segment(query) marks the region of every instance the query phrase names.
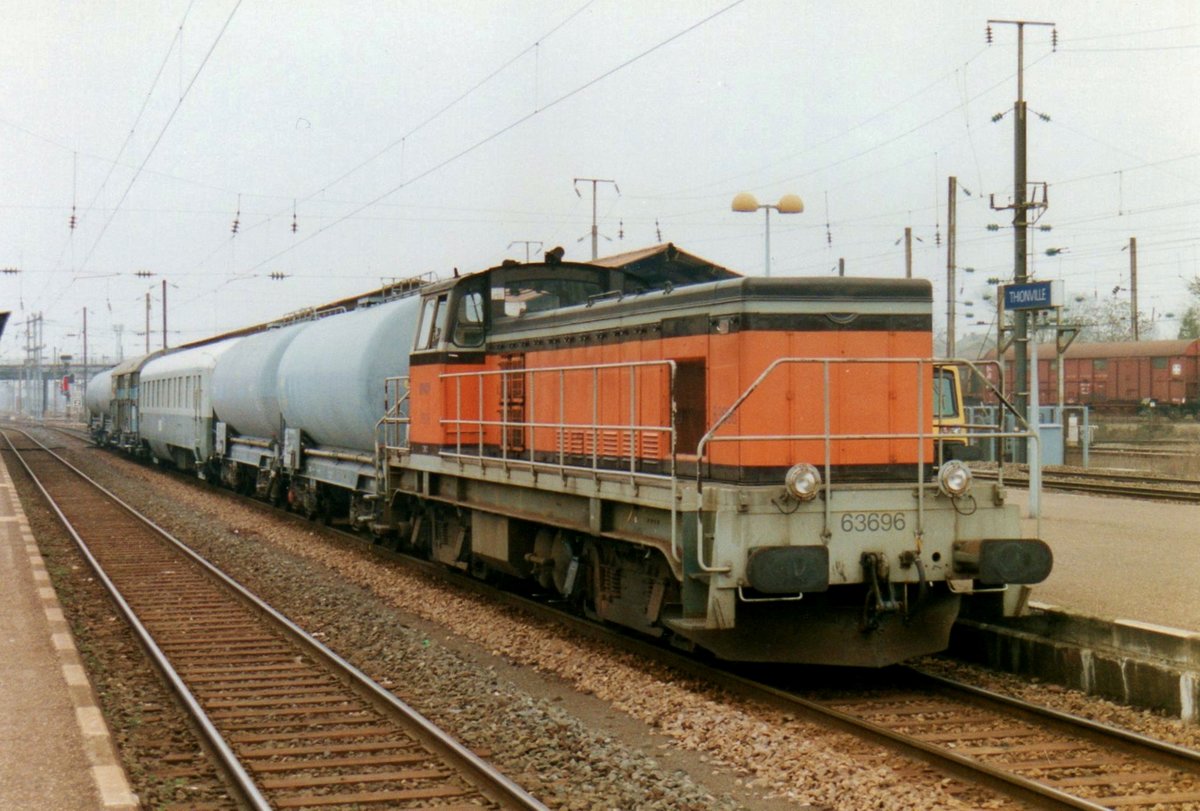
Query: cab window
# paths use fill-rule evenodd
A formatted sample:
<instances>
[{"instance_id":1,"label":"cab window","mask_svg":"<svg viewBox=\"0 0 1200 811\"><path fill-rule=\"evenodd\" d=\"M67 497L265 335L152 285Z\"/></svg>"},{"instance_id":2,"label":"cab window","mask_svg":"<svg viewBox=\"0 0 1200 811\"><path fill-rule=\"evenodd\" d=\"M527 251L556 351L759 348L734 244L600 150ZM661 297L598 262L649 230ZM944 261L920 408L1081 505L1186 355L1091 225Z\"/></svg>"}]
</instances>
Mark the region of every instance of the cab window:
<instances>
[{"instance_id":1,"label":"cab window","mask_svg":"<svg viewBox=\"0 0 1200 811\"><path fill-rule=\"evenodd\" d=\"M446 308L447 295L444 293L437 296L425 299L423 303L420 323L418 328L416 349L431 349L436 347L441 340L442 332L442 324Z\"/></svg>"},{"instance_id":2,"label":"cab window","mask_svg":"<svg viewBox=\"0 0 1200 811\"><path fill-rule=\"evenodd\" d=\"M482 344L485 336L484 323L484 303L483 294L479 291L470 291L465 293L459 298L452 337L453 342L460 347L474 347Z\"/></svg>"},{"instance_id":3,"label":"cab window","mask_svg":"<svg viewBox=\"0 0 1200 811\"><path fill-rule=\"evenodd\" d=\"M541 276L525 271L510 274L498 280L500 284L491 288L492 314L496 320L516 318L573 306L586 305L593 298L605 292L605 282L594 273L575 272L569 275Z\"/></svg>"},{"instance_id":4,"label":"cab window","mask_svg":"<svg viewBox=\"0 0 1200 811\"><path fill-rule=\"evenodd\" d=\"M957 416L959 409L955 390L953 374L946 372L936 372L934 380L934 412L935 418L948 418Z\"/></svg>"}]
</instances>

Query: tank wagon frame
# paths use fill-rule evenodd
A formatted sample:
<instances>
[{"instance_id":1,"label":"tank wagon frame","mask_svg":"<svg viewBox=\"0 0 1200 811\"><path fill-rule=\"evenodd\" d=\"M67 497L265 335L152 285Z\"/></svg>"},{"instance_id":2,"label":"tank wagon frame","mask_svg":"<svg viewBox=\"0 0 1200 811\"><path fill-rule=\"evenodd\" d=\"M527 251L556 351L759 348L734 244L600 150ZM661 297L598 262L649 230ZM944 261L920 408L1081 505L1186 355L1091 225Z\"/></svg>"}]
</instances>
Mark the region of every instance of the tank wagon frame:
<instances>
[{"instance_id":1,"label":"tank wagon frame","mask_svg":"<svg viewBox=\"0 0 1200 811\"><path fill-rule=\"evenodd\" d=\"M932 289L921 280L747 279L666 245L593 263L513 263L421 287L402 299L298 326L292 338L270 332L244 337L217 358L212 378L212 453L201 472L314 516L341 516L395 545L480 577L501 576L529 581L597 618L739 660L879 666L944 648L963 592L987 592L1011 612L1050 569L1052 555L1040 539L1022 537L1017 514L1000 485L972 485L967 468L947 455L933 418Z\"/></svg>"}]
</instances>

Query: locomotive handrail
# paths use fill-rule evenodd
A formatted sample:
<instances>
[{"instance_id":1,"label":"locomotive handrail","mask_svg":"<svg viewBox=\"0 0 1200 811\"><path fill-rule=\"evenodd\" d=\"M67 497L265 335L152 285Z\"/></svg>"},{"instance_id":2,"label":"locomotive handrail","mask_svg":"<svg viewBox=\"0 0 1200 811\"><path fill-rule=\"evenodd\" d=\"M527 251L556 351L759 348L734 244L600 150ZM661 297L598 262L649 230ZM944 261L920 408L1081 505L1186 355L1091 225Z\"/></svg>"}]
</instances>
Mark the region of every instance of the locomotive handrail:
<instances>
[{"instance_id":1,"label":"locomotive handrail","mask_svg":"<svg viewBox=\"0 0 1200 811\"><path fill-rule=\"evenodd\" d=\"M390 464L387 457L390 450L406 450L408 446L408 427L411 421L408 415L402 414L401 409L403 405L407 404L410 393L408 376L386 377L384 382L385 396L385 414L375 425L375 440L377 449L381 448L382 452L377 451L375 460L377 481L383 481L386 489L388 482ZM393 394L396 400L390 405L386 404ZM399 444L401 440L401 433L403 433L403 445Z\"/></svg>"},{"instance_id":2,"label":"locomotive handrail","mask_svg":"<svg viewBox=\"0 0 1200 811\"><path fill-rule=\"evenodd\" d=\"M377 435L381 428L393 427L398 429L410 425L410 417L401 413L402 406L408 403L409 393L409 376L385 377L385 414L376 424ZM397 439L397 445L387 441L392 438L384 434L384 447L396 449L404 449L407 445L407 431L403 435L404 445L398 444L401 436L398 430L393 436ZM386 404L394 394L395 400L390 406Z\"/></svg>"},{"instance_id":3,"label":"locomotive handrail","mask_svg":"<svg viewBox=\"0 0 1200 811\"><path fill-rule=\"evenodd\" d=\"M629 468L624 473L635 487L639 478L670 482L670 553L675 562L683 562L678 536L678 504L676 404L675 389L677 365L673 359L572 365L527 367L439 374L439 380L454 382L455 417L440 419L440 425L455 429L455 452L442 451L439 455L460 461L475 460L481 463L488 458L484 452L484 428L500 428L499 459L506 466L510 464L554 470L565 478L568 472L586 473L596 477L603 473L616 473L600 466L600 444L605 432L628 434ZM669 416L667 424L640 424L637 420L638 394L638 369L662 368L668 373ZM600 373L607 370L629 370L629 423L599 422ZM669 439L668 474L638 472L638 437L649 434L664 435ZM590 372L592 419L586 423L566 421L565 407L568 396L580 397L580 392L569 391L567 374ZM526 419L511 419L507 408L502 408L500 420L484 419L483 379L498 376L501 382L501 404L509 404L516 397L524 397ZM557 382L558 421L534 420L537 393L535 379L549 375ZM591 466L571 464L567 461L567 434L569 430L587 432L590 436ZM537 461L533 433L539 429L557 431L558 462ZM477 418L463 418L464 379L477 379ZM518 430L531 432L528 448L510 457L510 440ZM463 427L478 429L475 454L463 453ZM530 382L526 391L523 383L519 394L514 394L516 378L527 376Z\"/></svg>"},{"instance_id":4,"label":"locomotive handrail","mask_svg":"<svg viewBox=\"0 0 1200 811\"><path fill-rule=\"evenodd\" d=\"M800 358L790 357L773 360L712 425L697 444L696 486L697 490L697 535L696 562L701 571L716 574L732 572L732 565L722 566L704 560L703 473L707 447L714 442L820 441L824 448L823 478L825 489L823 538L830 537L832 502L827 493L832 490L831 471L832 441L918 440L917 476L917 517L915 535L919 549L924 528L926 441L932 439L935 444L945 444L945 439L935 430L924 431L925 396L917 397L916 432L833 434L831 430L830 367L835 364L913 364L916 368L919 394L924 392L925 369L944 362L925 358ZM823 429L822 433L716 436L716 432L730 420L748 398L780 367L795 364L821 364L823 377ZM1040 449L1036 436L1028 431L1000 432L975 435L987 438L1032 438Z\"/></svg>"}]
</instances>

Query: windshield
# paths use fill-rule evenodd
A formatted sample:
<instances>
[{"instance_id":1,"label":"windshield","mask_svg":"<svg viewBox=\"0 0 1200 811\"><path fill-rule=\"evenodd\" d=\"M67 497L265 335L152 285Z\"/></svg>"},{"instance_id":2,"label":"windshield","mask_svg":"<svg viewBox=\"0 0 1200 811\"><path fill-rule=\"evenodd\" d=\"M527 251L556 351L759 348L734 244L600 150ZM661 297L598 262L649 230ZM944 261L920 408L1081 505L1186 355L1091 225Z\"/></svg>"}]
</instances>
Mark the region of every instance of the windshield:
<instances>
[{"instance_id":1,"label":"windshield","mask_svg":"<svg viewBox=\"0 0 1200 811\"><path fill-rule=\"evenodd\" d=\"M934 401L933 405L935 418L942 419L959 415L959 405L954 384L954 377L949 371L936 371L934 378Z\"/></svg>"}]
</instances>

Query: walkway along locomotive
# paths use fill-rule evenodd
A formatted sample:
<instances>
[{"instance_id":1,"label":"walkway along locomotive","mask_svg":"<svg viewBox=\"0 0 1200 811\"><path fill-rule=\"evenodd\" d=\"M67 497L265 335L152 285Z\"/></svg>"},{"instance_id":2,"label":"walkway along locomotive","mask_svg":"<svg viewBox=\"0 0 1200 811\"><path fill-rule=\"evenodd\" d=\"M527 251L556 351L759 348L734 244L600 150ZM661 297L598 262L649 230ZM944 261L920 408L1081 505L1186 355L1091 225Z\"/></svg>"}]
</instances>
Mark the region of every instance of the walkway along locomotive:
<instances>
[{"instance_id":1,"label":"walkway along locomotive","mask_svg":"<svg viewBox=\"0 0 1200 811\"><path fill-rule=\"evenodd\" d=\"M533 581L597 618L737 660L880 666L944 648L963 592L1008 590L1000 602L1011 611L1051 569L1051 551L1039 538L1022 538L1016 506L1006 504L1003 486L975 484L962 462L941 459L934 423L930 284L916 280L743 277L667 245L592 262L509 263L473 274L343 302L329 314L154 357L139 368L143 381L97 399L96 423L111 426L122 393L138 392L144 452L312 515L338 516L398 546L478 576L501 575Z\"/></svg>"}]
</instances>

